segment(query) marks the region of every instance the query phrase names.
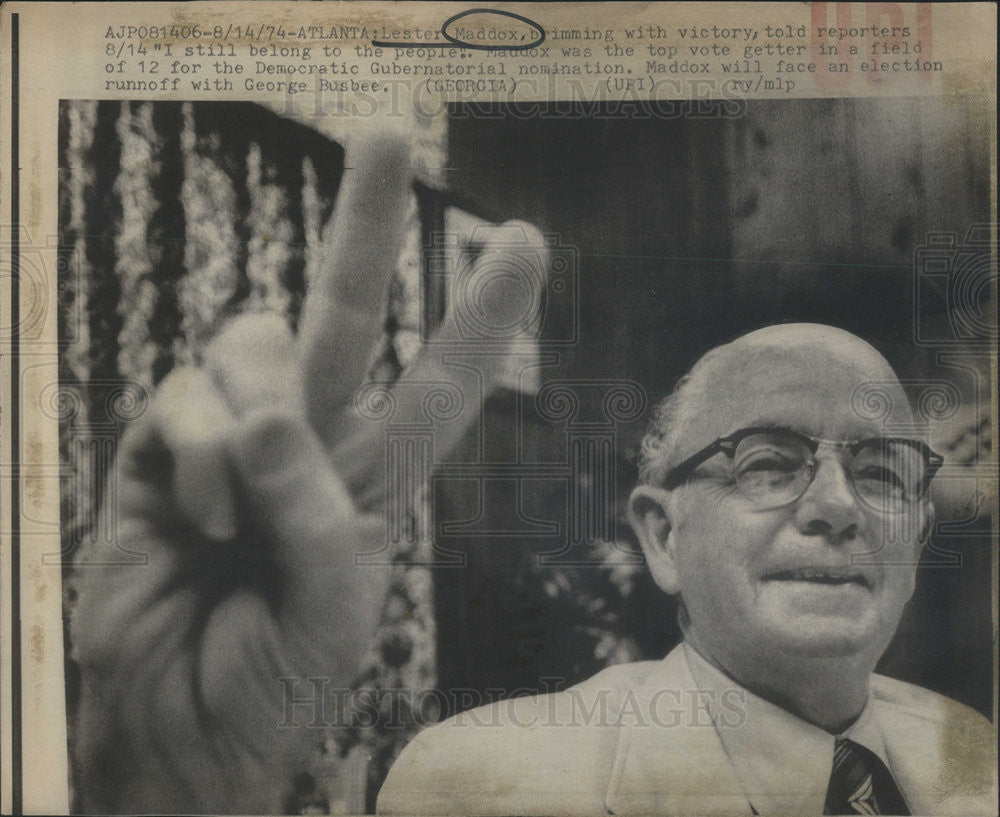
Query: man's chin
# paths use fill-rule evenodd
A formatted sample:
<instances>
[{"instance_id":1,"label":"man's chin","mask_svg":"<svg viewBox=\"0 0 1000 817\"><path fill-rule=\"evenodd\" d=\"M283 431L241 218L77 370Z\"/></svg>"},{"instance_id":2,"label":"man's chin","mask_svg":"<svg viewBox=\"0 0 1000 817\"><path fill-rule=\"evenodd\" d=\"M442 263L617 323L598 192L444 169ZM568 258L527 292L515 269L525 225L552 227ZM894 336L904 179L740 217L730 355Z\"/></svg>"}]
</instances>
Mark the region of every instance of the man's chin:
<instances>
[{"instance_id":1,"label":"man's chin","mask_svg":"<svg viewBox=\"0 0 1000 817\"><path fill-rule=\"evenodd\" d=\"M869 587L860 583L829 585L800 581L765 581L756 599L757 612L762 615L761 622L772 635L769 647L802 655L831 656L850 655L870 649L880 638L881 632L878 599Z\"/></svg>"},{"instance_id":2,"label":"man's chin","mask_svg":"<svg viewBox=\"0 0 1000 817\"><path fill-rule=\"evenodd\" d=\"M883 635L880 618L870 595L866 593L867 598L856 598L853 604L827 604L805 605L800 597L792 600L783 599L784 603L774 605L765 615L762 621L766 635L762 634L762 648L771 652L788 653L803 657L832 658L871 652L882 647Z\"/></svg>"},{"instance_id":3,"label":"man's chin","mask_svg":"<svg viewBox=\"0 0 1000 817\"><path fill-rule=\"evenodd\" d=\"M772 636L769 640L769 649L804 657L828 658L849 656L878 651L883 647L881 634L876 617L866 611L860 610L851 615L822 612L806 613L798 612L781 616L770 628Z\"/></svg>"}]
</instances>

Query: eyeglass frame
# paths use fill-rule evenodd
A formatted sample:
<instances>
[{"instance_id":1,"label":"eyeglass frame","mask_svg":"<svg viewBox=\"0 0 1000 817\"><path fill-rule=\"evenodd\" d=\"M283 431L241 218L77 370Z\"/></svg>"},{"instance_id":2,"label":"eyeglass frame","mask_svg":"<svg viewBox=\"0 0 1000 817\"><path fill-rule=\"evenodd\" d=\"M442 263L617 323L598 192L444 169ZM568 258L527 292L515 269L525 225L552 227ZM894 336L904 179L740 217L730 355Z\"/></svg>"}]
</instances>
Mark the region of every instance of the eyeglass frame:
<instances>
[{"instance_id":1,"label":"eyeglass frame","mask_svg":"<svg viewBox=\"0 0 1000 817\"><path fill-rule=\"evenodd\" d=\"M913 505L922 500L927 494L931 482L944 463L944 458L935 452L923 441L911 438L874 436L851 441L839 441L817 438L794 429L776 426L755 426L738 430L716 440L669 470L662 481L663 488L671 491L691 480L696 468L718 453L725 453L732 461L738 446L745 438L754 434L783 433L800 440L811 450L812 457L813 474L805 484L801 493L789 500L773 507L784 507L798 501L805 493L815 478L815 456L821 444L826 443L842 450L847 448L853 457L865 446L875 442L881 445L895 442L907 445L917 450L925 459L926 473L921 481L919 493L915 498L906 500L907 504ZM853 479L849 479L852 492L857 493ZM859 496L866 505L872 504Z\"/></svg>"}]
</instances>

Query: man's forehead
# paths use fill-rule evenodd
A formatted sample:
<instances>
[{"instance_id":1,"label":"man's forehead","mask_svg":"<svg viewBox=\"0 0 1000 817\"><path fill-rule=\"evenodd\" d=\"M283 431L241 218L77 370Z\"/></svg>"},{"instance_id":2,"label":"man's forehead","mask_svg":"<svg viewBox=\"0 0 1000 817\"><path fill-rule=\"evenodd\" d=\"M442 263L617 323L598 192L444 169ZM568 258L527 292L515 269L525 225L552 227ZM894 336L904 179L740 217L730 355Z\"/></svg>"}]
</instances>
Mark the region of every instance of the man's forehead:
<instances>
[{"instance_id":1,"label":"man's forehead","mask_svg":"<svg viewBox=\"0 0 1000 817\"><path fill-rule=\"evenodd\" d=\"M757 425L783 425L822 437L846 439L880 433L881 428L858 398L858 389L866 384L878 384L880 390L887 391L893 407L887 422L908 423L911 417L907 399L891 367L875 349L861 339L835 328L810 325L789 325L753 333L717 350L700 379L694 400L683 420L679 447L693 450L737 429Z\"/></svg>"}]
</instances>

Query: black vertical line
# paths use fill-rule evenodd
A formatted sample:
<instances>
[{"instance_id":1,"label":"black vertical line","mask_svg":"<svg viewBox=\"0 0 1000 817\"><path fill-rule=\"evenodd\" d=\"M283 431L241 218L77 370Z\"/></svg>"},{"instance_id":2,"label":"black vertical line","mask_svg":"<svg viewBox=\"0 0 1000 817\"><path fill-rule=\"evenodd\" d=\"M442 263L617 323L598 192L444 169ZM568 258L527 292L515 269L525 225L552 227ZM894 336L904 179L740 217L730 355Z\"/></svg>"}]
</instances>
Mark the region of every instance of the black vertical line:
<instances>
[{"instance_id":1,"label":"black vertical line","mask_svg":"<svg viewBox=\"0 0 1000 817\"><path fill-rule=\"evenodd\" d=\"M302 196L304 177L302 166L303 150L298 142L296 148L290 150L288 145L267 145L266 159L273 164L276 172L276 181L285 197L285 215L293 231L288 247L289 259L287 266L280 273L280 279L290 298L287 317L293 330L297 329L305 292L305 238Z\"/></svg>"},{"instance_id":2,"label":"black vertical line","mask_svg":"<svg viewBox=\"0 0 1000 817\"><path fill-rule=\"evenodd\" d=\"M247 273L251 232L250 223L251 205L248 184L248 158L250 142L258 132L248 125L246 112L252 103L227 103L194 106L193 112L196 137L195 152L203 158L208 157L229 176L235 196L233 223L236 239L234 263L237 275L233 290L222 309L220 320L240 311L252 288ZM213 134L221 141L218 149L210 152L209 147ZM196 270L187 270L190 276Z\"/></svg>"},{"instance_id":3,"label":"black vertical line","mask_svg":"<svg viewBox=\"0 0 1000 817\"><path fill-rule=\"evenodd\" d=\"M420 234L420 257L422 290L422 328L424 341L439 326L447 310L447 284L440 270L433 270L435 252L432 248L435 235L444 236L446 221L446 211L448 207L460 209L477 218L498 224L508 220L497 212L474 201L448 191L442 191L417 180L412 183L412 188L416 196Z\"/></svg>"},{"instance_id":4,"label":"black vertical line","mask_svg":"<svg viewBox=\"0 0 1000 817\"><path fill-rule=\"evenodd\" d=\"M89 325L88 360L89 374L87 415L92 423L106 423L112 420L107 414L107 399L110 388L122 378L118 368L119 339L123 323L123 295L116 265L118 261L115 236L120 235L123 205L115 184L121 171L121 143L119 133L119 121L132 104L115 101L101 101L98 105L98 115L86 160L94 172L92 182L85 188L85 209L84 222L87 227L86 258L91 271L83 313ZM91 519L95 514L103 499L104 473L99 473L90 500Z\"/></svg>"},{"instance_id":5,"label":"black vertical line","mask_svg":"<svg viewBox=\"0 0 1000 817\"><path fill-rule=\"evenodd\" d=\"M445 209L442 197L438 191L419 183L414 183L413 188L416 194L420 234L420 271L423 295L422 310L422 320L423 340L427 339L438 327L443 319L446 308L446 282L443 277L440 263L435 264L436 257L435 250L444 253L445 247L441 246L436 249L433 245L437 236L443 235L445 230Z\"/></svg>"},{"instance_id":6,"label":"black vertical line","mask_svg":"<svg viewBox=\"0 0 1000 817\"><path fill-rule=\"evenodd\" d=\"M153 260L151 278L157 285L157 300L149 321L149 331L157 350L152 369L153 382L157 383L175 366L174 347L182 332L183 317L179 302L179 289L184 276L184 249L186 241L186 228L181 194L184 177L184 160L181 145L183 125L182 103L162 102L152 103L153 139L158 142L154 147L154 160L159 162L159 170L152 179L150 185L156 205L150 219L148 240Z\"/></svg>"},{"instance_id":7,"label":"black vertical line","mask_svg":"<svg viewBox=\"0 0 1000 817\"><path fill-rule=\"evenodd\" d=\"M12 479L11 484L11 684L12 706L11 732L12 746L12 815L21 815L23 811L21 685L20 550L20 468L19 319L19 254L20 250L19 181L19 14L11 13L11 277L11 424Z\"/></svg>"}]
</instances>

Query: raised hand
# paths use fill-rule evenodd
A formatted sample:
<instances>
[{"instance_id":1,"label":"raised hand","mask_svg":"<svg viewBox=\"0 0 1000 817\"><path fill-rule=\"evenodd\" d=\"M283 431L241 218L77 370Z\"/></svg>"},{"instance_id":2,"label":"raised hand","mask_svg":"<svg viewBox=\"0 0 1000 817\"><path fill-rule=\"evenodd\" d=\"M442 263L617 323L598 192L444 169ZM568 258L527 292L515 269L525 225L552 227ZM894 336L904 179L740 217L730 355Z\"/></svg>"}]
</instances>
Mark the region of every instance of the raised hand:
<instances>
[{"instance_id":1,"label":"raised hand","mask_svg":"<svg viewBox=\"0 0 1000 817\"><path fill-rule=\"evenodd\" d=\"M202 366L175 370L162 382L147 413L128 430L121 443L114 475L120 483L115 527L118 545L145 558L145 564L120 565L114 544L78 568L71 640L83 680L79 713L72 735L75 787L86 812L279 812L294 771L305 768L322 735L316 729L284 727L283 679L321 677L333 688L349 686L369 645L388 580L387 566L361 566L354 557L384 547L384 428L354 412L354 397L381 331L386 287L400 250L409 189L408 142L397 133L369 134L348 145L344 181L327 239L330 264L310 286L297 338L277 315L246 315L229 322L209 346ZM465 395L460 414L436 435L436 451L444 452L479 415L480 403L502 367L507 347L497 340L475 368L449 365L445 355L452 341L468 340L456 303L433 340L401 376L395 421L421 413L421 383L448 381ZM542 280L546 261L540 234L525 224L492 228L471 274L482 290L520 268ZM494 306L516 315L531 311L532 288L514 286Z\"/></svg>"}]
</instances>

